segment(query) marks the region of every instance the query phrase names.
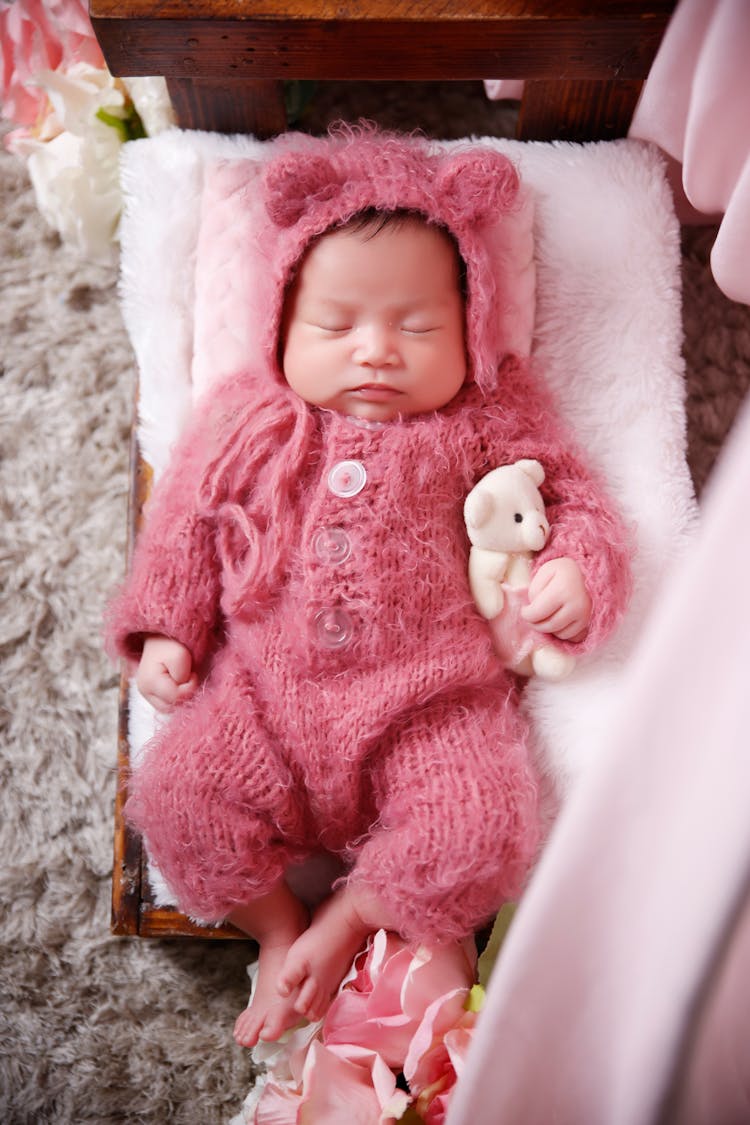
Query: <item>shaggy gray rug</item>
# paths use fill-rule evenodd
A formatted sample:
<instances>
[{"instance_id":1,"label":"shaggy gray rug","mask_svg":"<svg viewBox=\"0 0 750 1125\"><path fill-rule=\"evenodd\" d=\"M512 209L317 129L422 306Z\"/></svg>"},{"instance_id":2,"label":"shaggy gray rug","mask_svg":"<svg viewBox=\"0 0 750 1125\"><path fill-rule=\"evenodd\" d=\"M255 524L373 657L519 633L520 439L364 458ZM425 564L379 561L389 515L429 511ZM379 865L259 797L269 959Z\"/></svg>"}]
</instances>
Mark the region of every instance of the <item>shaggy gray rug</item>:
<instances>
[{"instance_id":1,"label":"shaggy gray rug","mask_svg":"<svg viewBox=\"0 0 750 1125\"><path fill-rule=\"evenodd\" d=\"M48 231L37 213L23 165L3 152L0 156L0 323L3 327L0 375L0 824L0 1119L4 1125L131 1122L218 1125L237 1112L253 1078L248 1056L230 1039L234 1017L247 998L246 964L255 954L251 943L153 942L112 938L109 933L112 816L118 695L116 674L100 650L100 622L106 594L123 573L125 538L128 447L134 361L118 310L116 269L83 264ZM689 452L696 484L701 490L750 380L750 309L730 303L715 288L706 265L714 231L704 228L684 232L685 346L689 375ZM361 85L346 93L332 84L320 89L306 123L315 130L334 117L367 115L391 127L422 127L434 135L507 134L513 127L509 109L487 103L478 84L408 87Z\"/></svg>"}]
</instances>

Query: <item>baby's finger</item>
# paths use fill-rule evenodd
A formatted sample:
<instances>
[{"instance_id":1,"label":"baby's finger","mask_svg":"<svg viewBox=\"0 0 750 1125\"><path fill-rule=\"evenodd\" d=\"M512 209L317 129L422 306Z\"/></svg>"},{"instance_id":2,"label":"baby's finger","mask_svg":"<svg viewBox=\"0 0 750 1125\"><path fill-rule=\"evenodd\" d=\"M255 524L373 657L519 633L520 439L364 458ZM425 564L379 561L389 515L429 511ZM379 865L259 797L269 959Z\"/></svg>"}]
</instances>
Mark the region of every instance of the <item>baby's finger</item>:
<instances>
[{"instance_id":1,"label":"baby's finger","mask_svg":"<svg viewBox=\"0 0 750 1125\"><path fill-rule=\"evenodd\" d=\"M536 621L532 619L530 622L536 630L544 633L548 633L560 636L562 631L566 630L571 623L568 607L560 607L546 617Z\"/></svg>"},{"instance_id":2,"label":"baby's finger","mask_svg":"<svg viewBox=\"0 0 750 1125\"><path fill-rule=\"evenodd\" d=\"M165 714L171 711L174 702L164 698L164 694L160 692L139 689L141 694L154 708L159 713Z\"/></svg>"},{"instance_id":3,"label":"baby's finger","mask_svg":"<svg viewBox=\"0 0 750 1125\"><path fill-rule=\"evenodd\" d=\"M555 560L551 563L545 563L535 572L530 581L528 589L528 594L530 603L534 601L547 590L551 583L555 580L556 572L554 564L557 560Z\"/></svg>"},{"instance_id":4,"label":"baby's finger","mask_svg":"<svg viewBox=\"0 0 750 1125\"><path fill-rule=\"evenodd\" d=\"M198 678L194 673L185 683L178 683L175 698L177 702L183 702L190 698L194 693L198 684Z\"/></svg>"},{"instance_id":5,"label":"baby's finger","mask_svg":"<svg viewBox=\"0 0 750 1125\"><path fill-rule=\"evenodd\" d=\"M530 600L527 606L522 609L521 614L524 619L537 627L541 627L542 623L546 622L561 610L561 601L559 593L552 584L548 583L540 592L533 594L531 587L529 588Z\"/></svg>"},{"instance_id":6,"label":"baby's finger","mask_svg":"<svg viewBox=\"0 0 750 1125\"><path fill-rule=\"evenodd\" d=\"M190 653L187 649L179 648L170 652L168 657L163 664L165 670L174 682L179 685L186 685L190 683L192 670L192 658Z\"/></svg>"},{"instance_id":7,"label":"baby's finger","mask_svg":"<svg viewBox=\"0 0 750 1125\"><path fill-rule=\"evenodd\" d=\"M555 631L554 635L561 640L575 642L583 640L587 632L587 623L582 616L577 616L570 624L563 628Z\"/></svg>"}]
</instances>

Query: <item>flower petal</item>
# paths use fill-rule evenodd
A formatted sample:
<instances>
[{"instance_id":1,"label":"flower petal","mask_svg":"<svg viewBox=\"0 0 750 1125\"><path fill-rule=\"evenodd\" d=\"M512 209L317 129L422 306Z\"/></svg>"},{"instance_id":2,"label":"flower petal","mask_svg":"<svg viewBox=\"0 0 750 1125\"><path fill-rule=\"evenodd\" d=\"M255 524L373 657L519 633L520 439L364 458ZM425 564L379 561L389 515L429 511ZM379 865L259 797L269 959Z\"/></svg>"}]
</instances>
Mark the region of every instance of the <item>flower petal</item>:
<instances>
[{"instance_id":1,"label":"flower petal","mask_svg":"<svg viewBox=\"0 0 750 1125\"><path fill-rule=\"evenodd\" d=\"M467 1014L464 1006L469 990L461 987L439 998L429 1006L412 1039L404 1064L404 1074L411 1089L418 1092L422 1087L435 1080L428 1076L434 1063L431 1053L444 1051L443 1042L445 1034L457 1025Z\"/></svg>"},{"instance_id":2,"label":"flower petal","mask_svg":"<svg viewBox=\"0 0 750 1125\"><path fill-rule=\"evenodd\" d=\"M408 1103L408 1097L396 1088L395 1078L375 1052L359 1050L356 1054L358 1062L342 1057L316 1040L311 1045L305 1064L303 1084L303 1097L297 1119L298 1125L372 1125L385 1125L396 1120Z\"/></svg>"},{"instance_id":3,"label":"flower petal","mask_svg":"<svg viewBox=\"0 0 750 1125\"><path fill-rule=\"evenodd\" d=\"M254 1125L297 1125L302 1098L298 1091L267 1081L255 1109L255 1116L250 1119Z\"/></svg>"}]
</instances>

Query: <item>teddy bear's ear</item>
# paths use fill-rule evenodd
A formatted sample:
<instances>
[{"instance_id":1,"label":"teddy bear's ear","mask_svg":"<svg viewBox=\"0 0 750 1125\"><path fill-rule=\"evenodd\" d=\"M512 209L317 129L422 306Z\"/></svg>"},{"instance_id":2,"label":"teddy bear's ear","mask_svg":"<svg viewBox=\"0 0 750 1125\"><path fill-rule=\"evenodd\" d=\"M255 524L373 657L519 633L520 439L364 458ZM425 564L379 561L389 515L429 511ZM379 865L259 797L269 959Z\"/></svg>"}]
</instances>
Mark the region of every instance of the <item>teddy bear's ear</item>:
<instances>
[{"instance_id":1,"label":"teddy bear's ear","mask_svg":"<svg viewBox=\"0 0 750 1125\"><path fill-rule=\"evenodd\" d=\"M538 487L542 484L545 478L545 472L543 467L539 461L532 459L521 459L515 463L516 467L528 475L532 480L534 484Z\"/></svg>"},{"instance_id":2,"label":"teddy bear's ear","mask_svg":"<svg viewBox=\"0 0 750 1125\"><path fill-rule=\"evenodd\" d=\"M483 223L511 210L517 198L519 187L518 173L510 160L501 153L486 149L481 152L468 150L451 155L444 161L438 173L436 186L442 203L448 207L455 219L473 223Z\"/></svg>"},{"instance_id":3,"label":"teddy bear's ear","mask_svg":"<svg viewBox=\"0 0 750 1125\"><path fill-rule=\"evenodd\" d=\"M264 174L264 189L266 208L271 219L279 227L292 227L312 203L325 201L334 198L341 190L341 180L331 161L326 156L291 152L271 163Z\"/></svg>"},{"instance_id":4,"label":"teddy bear's ear","mask_svg":"<svg viewBox=\"0 0 750 1125\"><path fill-rule=\"evenodd\" d=\"M479 529L489 521L492 515L494 504L493 498L488 490L480 488L475 488L467 496L464 506L464 516L467 526L473 529Z\"/></svg>"}]
</instances>

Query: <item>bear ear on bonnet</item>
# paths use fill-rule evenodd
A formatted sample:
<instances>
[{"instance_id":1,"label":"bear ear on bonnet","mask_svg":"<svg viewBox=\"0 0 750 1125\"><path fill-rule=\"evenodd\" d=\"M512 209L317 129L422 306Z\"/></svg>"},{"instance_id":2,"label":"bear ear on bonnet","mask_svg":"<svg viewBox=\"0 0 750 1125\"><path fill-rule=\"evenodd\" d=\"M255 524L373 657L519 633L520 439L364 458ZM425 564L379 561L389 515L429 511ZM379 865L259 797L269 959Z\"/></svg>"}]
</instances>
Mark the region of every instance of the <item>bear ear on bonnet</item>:
<instances>
[{"instance_id":1,"label":"bear ear on bonnet","mask_svg":"<svg viewBox=\"0 0 750 1125\"><path fill-rule=\"evenodd\" d=\"M468 150L448 155L441 161L435 185L435 194L445 213L446 221L460 223L481 224L495 220L499 216L512 210L516 202L519 190L519 178L515 166L506 156L498 152L487 149L481 152Z\"/></svg>"},{"instance_id":2,"label":"bear ear on bonnet","mask_svg":"<svg viewBox=\"0 0 750 1125\"><path fill-rule=\"evenodd\" d=\"M279 227L290 227L296 224L312 202L322 202L332 199L340 192L342 185L339 173L331 160L324 155L304 152L290 152L269 164L265 172L265 196L266 208L271 219Z\"/></svg>"},{"instance_id":3,"label":"bear ear on bonnet","mask_svg":"<svg viewBox=\"0 0 750 1125\"><path fill-rule=\"evenodd\" d=\"M464 228L482 225L513 209L519 192L519 179L515 167L505 155L489 149L480 151L464 150L446 154L430 152L426 147L407 140L399 142L386 138L381 153L369 137L363 140L361 154L356 139L330 154L291 150L268 164L264 177L265 206L273 223L282 229L294 226L305 213L342 195L382 210L392 210L396 200L400 206L421 211L451 227Z\"/></svg>"}]
</instances>

